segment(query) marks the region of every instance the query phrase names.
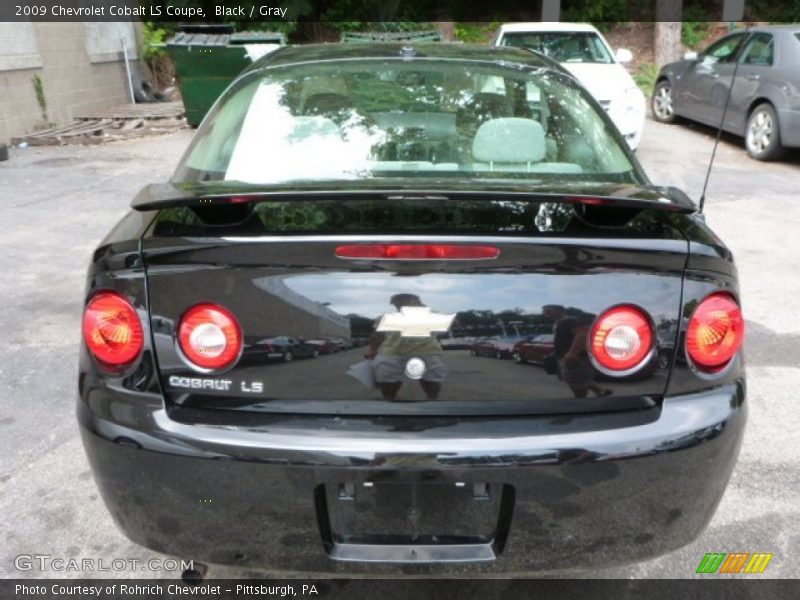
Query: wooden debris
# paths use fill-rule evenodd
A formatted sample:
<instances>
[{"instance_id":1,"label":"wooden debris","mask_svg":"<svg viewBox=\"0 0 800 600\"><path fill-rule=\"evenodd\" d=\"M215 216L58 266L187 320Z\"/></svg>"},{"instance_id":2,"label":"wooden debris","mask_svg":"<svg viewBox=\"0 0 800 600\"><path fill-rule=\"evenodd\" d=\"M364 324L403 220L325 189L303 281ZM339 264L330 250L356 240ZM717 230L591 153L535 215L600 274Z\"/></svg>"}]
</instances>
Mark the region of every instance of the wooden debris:
<instances>
[{"instance_id":1,"label":"wooden debris","mask_svg":"<svg viewBox=\"0 0 800 600\"><path fill-rule=\"evenodd\" d=\"M115 108L96 111L75 117L72 123L65 126L40 131L11 139L12 144L17 145L25 143L31 146L77 144L93 144L167 133L186 127L185 112L182 102L169 102L167 103L149 103L125 105Z\"/></svg>"}]
</instances>

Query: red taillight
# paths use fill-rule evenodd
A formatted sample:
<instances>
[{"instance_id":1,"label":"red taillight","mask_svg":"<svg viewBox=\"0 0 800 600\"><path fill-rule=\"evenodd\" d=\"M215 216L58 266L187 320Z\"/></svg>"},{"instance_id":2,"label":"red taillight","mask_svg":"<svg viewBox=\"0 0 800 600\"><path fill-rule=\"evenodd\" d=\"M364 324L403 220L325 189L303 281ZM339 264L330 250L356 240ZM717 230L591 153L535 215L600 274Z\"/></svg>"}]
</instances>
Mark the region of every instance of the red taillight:
<instances>
[{"instance_id":1,"label":"red taillight","mask_svg":"<svg viewBox=\"0 0 800 600\"><path fill-rule=\"evenodd\" d=\"M242 336L240 327L232 314L226 309L220 306L208 303L194 305L185 313L181 320L178 332L179 345L186 358L194 365L204 369L217 370L228 366L238 359L242 349Z\"/></svg>"},{"instance_id":2,"label":"red taillight","mask_svg":"<svg viewBox=\"0 0 800 600\"><path fill-rule=\"evenodd\" d=\"M577 197L573 200L579 204L590 205L603 205L608 203L608 201L602 198L596 197Z\"/></svg>"},{"instance_id":3,"label":"red taillight","mask_svg":"<svg viewBox=\"0 0 800 600\"><path fill-rule=\"evenodd\" d=\"M686 346L689 357L694 364L702 370L713 371L718 370L726 365L741 347L744 337L744 321L740 307L729 293L719 292L709 296L698 305L690 319L686 336Z\"/></svg>"},{"instance_id":4,"label":"red taillight","mask_svg":"<svg viewBox=\"0 0 800 600\"><path fill-rule=\"evenodd\" d=\"M630 370L640 365L648 355L652 348L653 336L650 321L643 311L633 306L618 306L608 310L597 318L591 330L589 344L592 355L599 365L611 371L621 372Z\"/></svg>"},{"instance_id":5,"label":"red taillight","mask_svg":"<svg viewBox=\"0 0 800 600\"><path fill-rule=\"evenodd\" d=\"M412 260L471 260L494 259L501 253L497 247L485 245L418 244L350 244L338 246L335 250L335 255L340 258L357 259Z\"/></svg>"},{"instance_id":6,"label":"red taillight","mask_svg":"<svg viewBox=\"0 0 800 600\"><path fill-rule=\"evenodd\" d=\"M102 291L93 295L85 309L82 327L84 339L90 352L97 360L105 365L118 367L130 363L138 357L143 347L143 330L139 317L132 305L119 293L108 291Z\"/></svg>"}]
</instances>

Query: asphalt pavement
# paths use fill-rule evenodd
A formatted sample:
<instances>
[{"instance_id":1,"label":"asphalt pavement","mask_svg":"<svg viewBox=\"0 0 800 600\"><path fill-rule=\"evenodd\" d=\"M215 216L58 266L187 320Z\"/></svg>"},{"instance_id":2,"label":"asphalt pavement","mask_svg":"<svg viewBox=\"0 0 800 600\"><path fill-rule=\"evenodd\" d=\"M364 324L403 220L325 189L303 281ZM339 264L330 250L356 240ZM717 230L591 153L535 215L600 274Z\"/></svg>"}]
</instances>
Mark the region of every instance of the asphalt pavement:
<instances>
[{"instance_id":1,"label":"asphalt pavement","mask_svg":"<svg viewBox=\"0 0 800 600\"><path fill-rule=\"evenodd\" d=\"M96 490L80 442L74 415L81 307L87 265L94 247L125 212L134 193L146 183L167 179L194 132L188 130L165 136L84 147L12 148L10 161L0 163L0 299L0 449L3 457L0 467L0 577L85 577L89 576L176 577L178 572L145 561L167 558L130 543L114 525ZM748 159L739 139L724 136L707 192L706 211L708 222L732 249L737 259L748 332L747 342L749 422L737 468L712 523L696 541L669 555L632 565L598 571L563 574L570 577L691 578L705 552L774 552L774 557L763 577L796 577L800 571L800 416L796 391L800 385L800 321L797 317L800 273L800 157L796 152L785 162L765 164ZM667 126L648 121L638 156L655 183L679 186L698 199L714 139L712 130L686 124ZM35 554L111 561L114 557L145 562L134 570L96 572L19 569L14 557ZM211 566L210 577L236 577L253 574Z\"/></svg>"}]
</instances>

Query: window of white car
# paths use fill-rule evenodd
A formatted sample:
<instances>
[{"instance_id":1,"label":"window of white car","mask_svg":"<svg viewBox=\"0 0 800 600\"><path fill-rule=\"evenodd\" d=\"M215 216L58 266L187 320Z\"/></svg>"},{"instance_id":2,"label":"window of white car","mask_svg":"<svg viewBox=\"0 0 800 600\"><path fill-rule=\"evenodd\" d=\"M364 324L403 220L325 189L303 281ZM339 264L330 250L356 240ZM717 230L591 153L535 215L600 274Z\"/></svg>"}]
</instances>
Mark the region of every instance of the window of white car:
<instances>
[{"instance_id":1,"label":"window of white car","mask_svg":"<svg viewBox=\"0 0 800 600\"><path fill-rule=\"evenodd\" d=\"M595 32L510 32L504 34L500 45L526 48L542 53L559 62L576 63L612 64L614 60L608 48L601 38Z\"/></svg>"}]
</instances>

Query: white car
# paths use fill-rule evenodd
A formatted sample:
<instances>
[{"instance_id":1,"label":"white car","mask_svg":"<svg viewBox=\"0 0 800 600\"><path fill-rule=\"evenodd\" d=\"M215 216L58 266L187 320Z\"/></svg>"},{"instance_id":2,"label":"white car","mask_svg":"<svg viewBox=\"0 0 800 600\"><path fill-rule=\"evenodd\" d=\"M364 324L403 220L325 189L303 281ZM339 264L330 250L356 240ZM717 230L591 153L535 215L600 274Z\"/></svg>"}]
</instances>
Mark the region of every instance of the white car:
<instances>
[{"instance_id":1,"label":"white car","mask_svg":"<svg viewBox=\"0 0 800 600\"><path fill-rule=\"evenodd\" d=\"M637 148L641 138L645 117L645 97L623 65L633 59L629 50L620 47L615 54L601 33L591 25L571 23L543 22L502 24L493 45L528 48L546 55L560 63L575 76L603 107L633 150Z\"/></svg>"}]
</instances>

